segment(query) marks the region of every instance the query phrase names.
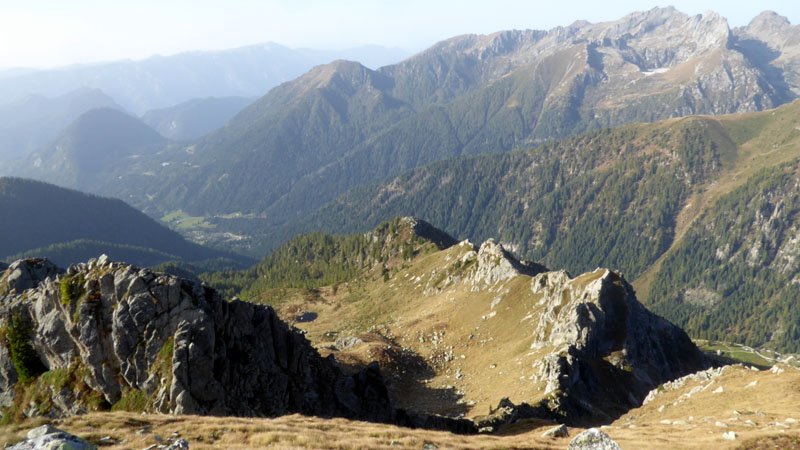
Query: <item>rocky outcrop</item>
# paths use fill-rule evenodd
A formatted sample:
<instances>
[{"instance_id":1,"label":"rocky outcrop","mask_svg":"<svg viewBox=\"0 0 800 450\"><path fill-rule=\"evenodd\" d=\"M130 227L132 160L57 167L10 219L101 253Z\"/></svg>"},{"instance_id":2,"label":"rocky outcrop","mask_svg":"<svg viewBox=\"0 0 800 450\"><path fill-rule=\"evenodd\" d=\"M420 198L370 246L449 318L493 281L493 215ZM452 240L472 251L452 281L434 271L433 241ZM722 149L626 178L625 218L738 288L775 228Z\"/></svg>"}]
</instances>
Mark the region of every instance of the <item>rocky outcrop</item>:
<instances>
[{"instance_id":1,"label":"rocky outcrop","mask_svg":"<svg viewBox=\"0 0 800 450\"><path fill-rule=\"evenodd\" d=\"M343 417L408 425L438 424L435 418L410 416L394 409L376 363L351 376L344 373L330 360L321 358L302 335L280 320L272 308L239 301L224 301L212 288L173 276L108 261L104 257L71 267L64 273L41 260L17 260L4 274L5 294L0 294L0 320L26 342L0 344L0 394L13 399L15 385L26 361L6 347L27 346L46 371L34 385L48 384L49 397L29 410L25 404L25 415L65 416L108 405L154 412L189 414L272 416L293 413Z\"/></svg>"},{"instance_id":2,"label":"rocky outcrop","mask_svg":"<svg viewBox=\"0 0 800 450\"><path fill-rule=\"evenodd\" d=\"M534 366L537 370L536 381L545 384L545 399L533 406L504 403L498 410L505 408L503 415L516 419L533 416L546 417L576 425L591 425L607 423L631 408L640 406L650 390L661 384L708 367L710 363L682 330L647 310L636 298L632 287L617 273L602 268L572 279L565 271L547 272L534 276L531 282L532 293L539 295L538 306L542 308L531 346L532 351L548 351Z\"/></svg>"},{"instance_id":3,"label":"rocky outcrop","mask_svg":"<svg viewBox=\"0 0 800 450\"><path fill-rule=\"evenodd\" d=\"M8 294L20 293L37 285L49 277L53 277L65 272L46 259L31 258L33 259L21 260L14 262L9 266L0 263L0 270L4 270L6 273L0 273L0 294L4 293L3 288Z\"/></svg>"},{"instance_id":4,"label":"rocky outcrop","mask_svg":"<svg viewBox=\"0 0 800 450\"><path fill-rule=\"evenodd\" d=\"M517 260L512 254L506 251L504 247L493 239L487 239L480 247L477 253L477 268L471 276L471 282L473 286L489 286L499 282L508 280L522 274L532 276L546 270L543 266L522 261Z\"/></svg>"},{"instance_id":5,"label":"rocky outcrop","mask_svg":"<svg viewBox=\"0 0 800 450\"><path fill-rule=\"evenodd\" d=\"M399 219L399 223L401 226L405 225L411 228L416 236L420 237L433 243L440 249L444 249L457 244L459 242L448 234L425 221L414 217L404 217Z\"/></svg>"}]
</instances>

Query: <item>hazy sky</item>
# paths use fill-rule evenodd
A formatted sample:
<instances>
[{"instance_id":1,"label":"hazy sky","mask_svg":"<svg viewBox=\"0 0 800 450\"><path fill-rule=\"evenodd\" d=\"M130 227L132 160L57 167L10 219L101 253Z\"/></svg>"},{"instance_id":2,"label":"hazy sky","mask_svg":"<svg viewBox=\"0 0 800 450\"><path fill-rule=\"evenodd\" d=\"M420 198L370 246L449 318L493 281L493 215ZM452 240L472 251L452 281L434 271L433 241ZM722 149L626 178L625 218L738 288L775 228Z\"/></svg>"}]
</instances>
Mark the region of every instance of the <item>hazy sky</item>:
<instances>
[{"instance_id":1,"label":"hazy sky","mask_svg":"<svg viewBox=\"0 0 800 450\"><path fill-rule=\"evenodd\" d=\"M728 19L732 27L743 25L763 10L772 10L787 17L794 24L800 23L800 0L766 0L745 2L733 0L676 0L668 3L637 0L547 0L327 0L24 0L0 0L0 68L17 67L52 67L74 63L123 59L139 59L155 54L167 55L187 50L220 49L271 41L293 47L340 49L367 44L376 44L400 47L410 51L418 51L441 39L464 33L487 33L508 29L547 29L582 19L594 22L616 19L630 12L671 4L685 13L696 14L709 10L717 11Z\"/></svg>"}]
</instances>

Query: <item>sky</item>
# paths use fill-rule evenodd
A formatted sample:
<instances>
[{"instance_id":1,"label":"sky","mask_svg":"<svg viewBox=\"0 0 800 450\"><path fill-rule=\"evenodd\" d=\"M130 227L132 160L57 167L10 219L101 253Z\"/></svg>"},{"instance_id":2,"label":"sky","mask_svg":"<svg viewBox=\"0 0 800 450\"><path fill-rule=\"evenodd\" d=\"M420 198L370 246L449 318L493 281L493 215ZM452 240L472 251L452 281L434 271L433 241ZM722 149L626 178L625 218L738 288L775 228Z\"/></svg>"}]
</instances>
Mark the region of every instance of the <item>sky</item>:
<instances>
[{"instance_id":1,"label":"sky","mask_svg":"<svg viewBox=\"0 0 800 450\"><path fill-rule=\"evenodd\" d=\"M265 42L275 42L289 47L339 50L370 44L398 47L414 53L440 40L466 33L485 34L508 29L547 29L581 20L597 22L617 19L631 12L671 5L688 14L697 14L712 10L726 17L732 27L745 25L761 11L771 10L789 18L793 25L800 23L800 0L766 0L746 2L726 0L674 0L668 3L650 2L646 0L547 0L224 0L0 0L0 68L24 67L43 68L74 64L126 59L141 59L155 54L168 55L191 50L217 50Z\"/></svg>"}]
</instances>

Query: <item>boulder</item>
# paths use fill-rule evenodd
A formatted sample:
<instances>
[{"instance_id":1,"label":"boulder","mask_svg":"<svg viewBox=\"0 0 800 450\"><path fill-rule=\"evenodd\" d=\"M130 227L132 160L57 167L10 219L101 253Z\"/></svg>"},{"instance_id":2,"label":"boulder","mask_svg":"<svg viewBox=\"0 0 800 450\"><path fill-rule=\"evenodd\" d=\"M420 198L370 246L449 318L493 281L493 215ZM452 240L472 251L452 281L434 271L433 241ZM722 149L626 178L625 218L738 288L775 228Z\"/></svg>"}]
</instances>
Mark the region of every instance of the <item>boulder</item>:
<instances>
[{"instance_id":1,"label":"boulder","mask_svg":"<svg viewBox=\"0 0 800 450\"><path fill-rule=\"evenodd\" d=\"M570 436L566 425L562 424L561 425L551 428L543 433L541 437L555 437L553 438L561 437L565 437Z\"/></svg>"},{"instance_id":2,"label":"boulder","mask_svg":"<svg viewBox=\"0 0 800 450\"><path fill-rule=\"evenodd\" d=\"M344 351L352 349L357 347L364 343L363 339L353 336L344 336L336 339L334 344L337 350Z\"/></svg>"},{"instance_id":3,"label":"boulder","mask_svg":"<svg viewBox=\"0 0 800 450\"><path fill-rule=\"evenodd\" d=\"M604 432L596 428L591 428L579 434L572 440L566 450L621 450L621 447L615 442Z\"/></svg>"},{"instance_id":4,"label":"boulder","mask_svg":"<svg viewBox=\"0 0 800 450\"><path fill-rule=\"evenodd\" d=\"M28 432L26 440L6 448L9 450L40 450L59 449L82 450L97 450L97 448L79 437L70 434L64 431L49 425L43 425Z\"/></svg>"}]
</instances>

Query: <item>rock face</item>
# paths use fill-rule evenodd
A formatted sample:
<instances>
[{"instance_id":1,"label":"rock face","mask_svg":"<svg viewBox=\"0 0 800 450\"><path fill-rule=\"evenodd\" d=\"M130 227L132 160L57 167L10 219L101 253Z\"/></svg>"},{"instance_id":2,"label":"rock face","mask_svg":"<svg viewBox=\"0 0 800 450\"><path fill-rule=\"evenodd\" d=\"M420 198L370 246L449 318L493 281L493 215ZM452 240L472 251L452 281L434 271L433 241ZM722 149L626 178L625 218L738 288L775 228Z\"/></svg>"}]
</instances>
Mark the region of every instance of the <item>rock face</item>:
<instances>
[{"instance_id":1,"label":"rock face","mask_svg":"<svg viewBox=\"0 0 800 450\"><path fill-rule=\"evenodd\" d=\"M487 286L510 279L522 274L533 276L546 270L543 266L522 261L517 260L513 255L506 251L504 247L493 239L487 239L480 247L477 253L477 268L471 278L472 286L480 285Z\"/></svg>"},{"instance_id":2,"label":"rock face","mask_svg":"<svg viewBox=\"0 0 800 450\"><path fill-rule=\"evenodd\" d=\"M544 306L531 347L532 351L546 349L551 352L534 365L538 370L538 380L546 383L545 394L551 397L539 404L567 419L567 423L590 424L607 422L628 409L641 405L649 391L660 384L708 367L710 363L682 330L652 313L637 301L632 287L617 273L603 269L572 279L563 271L541 273L532 278L531 288L534 293L541 294L539 305Z\"/></svg>"},{"instance_id":3,"label":"rock face","mask_svg":"<svg viewBox=\"0 0 800 450\"><path fill-rule=\"evenodd\" d=\"M377 365L371 365L355 375L346 375L329 360L322 359L301 334L279 320L272 308L238 301L225 302L213 289L180 278L101 259L70 267L66 274L42 260L24 260L13 263L3 277L4 294L0 290L0 317L4 325L20 331L28 340L22 344L32 350L49 376L40 379L65 379L51 387L48 408L33 408L28 416L43 413L52 417L71 415L99 405L130 405L138 397L140 410L169 413L259 416L272 416L295 412L325 416L337 416L384 422L413 420L394 410ZM0 344L0 391L7 404L26 361ZM92 396L98 401L86 404Z\"/></svg>"},{"instance_id":4,"label":"rock face","mask_svg":"<svg viewBox=\"0 0 800 450\"><path fill-rule=\"evenodd\" d=\"M17 261L8 266L0 263L0 270L6 270L6 275L0 275L0 281L2 281L8 293L20 293L37 285L49 277L53 277L65 272L46 259L30 259Z\"/></svg>"}]
</instances>

